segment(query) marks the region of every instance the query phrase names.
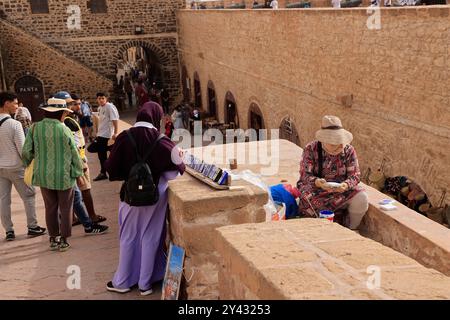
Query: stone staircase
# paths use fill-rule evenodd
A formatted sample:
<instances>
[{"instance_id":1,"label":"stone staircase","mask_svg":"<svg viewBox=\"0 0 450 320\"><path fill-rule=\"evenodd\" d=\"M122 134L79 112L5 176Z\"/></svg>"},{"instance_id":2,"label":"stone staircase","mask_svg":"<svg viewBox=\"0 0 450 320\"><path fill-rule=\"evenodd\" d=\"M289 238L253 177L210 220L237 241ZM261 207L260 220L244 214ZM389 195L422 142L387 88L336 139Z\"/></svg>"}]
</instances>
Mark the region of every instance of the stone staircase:
<instances>
[{"instance_id":1,"label":"stone staircase","mask_svg":"<svg viewBox=\"0 0 450 320\"><path fill-rule=\"evenodd\" d=\"M95 99L96 92L101 91L112 92L113 82L106 77L79 61L46 43L40 39L10 22L0 18L0 46L4 48L3 56L5 67L5 73L10 86L23 75L35 75L43 82L45 93L47 94L62 90L78 93L90 100Z\"/></svg>"}]
</instances>

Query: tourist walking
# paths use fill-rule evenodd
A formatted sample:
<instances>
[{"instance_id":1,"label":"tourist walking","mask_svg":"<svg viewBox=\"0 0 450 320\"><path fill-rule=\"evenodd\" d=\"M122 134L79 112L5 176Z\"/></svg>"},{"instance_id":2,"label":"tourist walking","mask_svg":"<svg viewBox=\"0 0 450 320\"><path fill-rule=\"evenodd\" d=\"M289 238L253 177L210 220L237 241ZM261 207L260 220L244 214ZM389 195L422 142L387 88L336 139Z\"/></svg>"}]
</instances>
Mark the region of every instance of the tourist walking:
<instances>
[{"instance_id":1,"label":"tourist walking","mask_svg":"<svg viewBox=\"0 0 450 320\"><path fill-rule=\"evenodd\" d=\"M97 101L99 105L98 110L99 116L99 120L97 136L94 142L88 147L88 151L92 153L98 153L98 157L101 165L101 170L99 174L93 181L98 181L108 179L104 164L108 156L108 143L110 139L115 140L118 134L119 126L118 128L119 114L116 108L113 104L108 102L107 94L101 93L97 93Z\"/></svg>"},{"instance_id":2,"label":"tourist walking","mask_svg":"<svg viewBox=\"0 0 450 320\"><path fill-rule=\"evenodd\" d=\"M6 232L6 240L11 241L15 239L15 234L11 217L11 193L13 184L19 194L23 202L27 218L28 236L37 236L45 234L46 229L39 226L36 218L35 201L35 189L31 186L26 185L24 181L24 173L25 171L22 160L22 151L25 140L24 132L21 123L12 118L18 108L18 99L15 94L8 92L2 92L0 95L0 196L0 215L2 225Z\"/></svg>"},{"instance_id":3,"label":"tourist walking","mask_svg":"<svg viewBox=\"0 0 450 320\"><path fill-rule=\"evenodd\" d=\"M88 162L85 151L85 142L82 130L74 114L80 109L81 101L77 95L70 95L73 100L69 105L69 108L74 112L68 115L64 120L64 124L70 129L73 134L75 143L77 147L83 163L83 176L77 179L77 185L74 189L75 194L74 197L74 211L80 223L84 226L86 234L103 234L108 228L107 226L99 225L98 223L106 220L106 218L95 213L92 195L91 194L91 189L90 176Z\"/></svg>"},{"instance_id":4,"label":"tourist walking","mask_svg":"<svg viewBox=\"0 0 450 320\"><path fill-rule=\"evenodd\" d=\"M41 193L44 201L46 221L50 239L50 250L66 251L70 246L67 240L71 235L72 213L74 198L74 189L77 178L83 176L83 165L71 132L63 123L63 119L72 111L66 107L66 100L51 98L43 108L44 112L44 119L34 124L26 138L22 154L24 165L29 166L34 158L32 184L41 187ZM59 241L56 239L60 236Z\"/></svg>"},{"instance_id":5,"label":"tourist walking","mask_svg":"<svg viewBox=\"0 0 450 320\"><path fill-rule=\"evenodd\" d=\"M128 107L131 108L133 107L133 101L132 97L133 93L133 86L131 82L131 78L129 77L128 73L125 73L124 82L124 90L128 98Z\"/></svg>"}]
</instances>

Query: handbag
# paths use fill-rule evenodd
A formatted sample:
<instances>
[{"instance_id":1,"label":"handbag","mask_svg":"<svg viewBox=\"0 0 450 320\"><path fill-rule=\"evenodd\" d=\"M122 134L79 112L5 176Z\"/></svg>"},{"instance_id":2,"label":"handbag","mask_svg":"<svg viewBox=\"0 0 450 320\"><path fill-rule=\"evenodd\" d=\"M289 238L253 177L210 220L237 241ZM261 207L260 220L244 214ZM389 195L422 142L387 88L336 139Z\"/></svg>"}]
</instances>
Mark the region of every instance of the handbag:
<instances>
[{"instance_id":1,"label":"handbag","mask_svg":"<svg viewBox=\"0 0 450 320\"><path fill-rule=\"evenodd\" d=\"M34 165L35 160L34 157L30 164L26 167L24 175L24 181L26 185L31 186L32 186L32 184ZM34 127L33 125L31 129L32 147L32 152L34 155Z\"/></svg>"},{"instance_id":2,"label":"handbag","mask_svg":"<svg viewBox=\"0 0 450 320\"><path fill-rule=\"evenodd\" d=\"M35 159L33 159L30 164L26 167L24 175L24 181L26 185L31 186L32 186L32 180L33 176L34 164Z\"/></svg>"}]
</instances>

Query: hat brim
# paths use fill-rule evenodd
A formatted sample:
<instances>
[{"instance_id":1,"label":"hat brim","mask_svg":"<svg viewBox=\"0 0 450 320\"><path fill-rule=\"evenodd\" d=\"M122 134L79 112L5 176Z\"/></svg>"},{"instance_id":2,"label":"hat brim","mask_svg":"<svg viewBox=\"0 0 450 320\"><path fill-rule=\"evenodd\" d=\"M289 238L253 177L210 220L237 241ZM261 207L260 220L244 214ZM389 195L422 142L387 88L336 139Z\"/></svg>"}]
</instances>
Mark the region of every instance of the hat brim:
<instances>
[{"instance_id":1,"label":"hat brim","mask_svg":"<svg viewBox=\"0 0 450 320\"><path fill-rule=\"evenodd\" d=\"M353 139L353 135L348 131L344 129L333 130L331 129L321 129L316 132L316 139L323 143L331 144L336 145L342 144L346 145L351 143Z\"/></svg>"},{"instance_id":2,"label":"hat brim","mask_svg":"<svg viewBox=\"0 0 450 320\"><path fill-rule=\"evenodd\" d=\"M50 112L67 111L71 113L73 113L73 111L67 108L53 107L49 106L45 106L43 107L39 107L43 110Z\"/></svg>"}]
</instances>

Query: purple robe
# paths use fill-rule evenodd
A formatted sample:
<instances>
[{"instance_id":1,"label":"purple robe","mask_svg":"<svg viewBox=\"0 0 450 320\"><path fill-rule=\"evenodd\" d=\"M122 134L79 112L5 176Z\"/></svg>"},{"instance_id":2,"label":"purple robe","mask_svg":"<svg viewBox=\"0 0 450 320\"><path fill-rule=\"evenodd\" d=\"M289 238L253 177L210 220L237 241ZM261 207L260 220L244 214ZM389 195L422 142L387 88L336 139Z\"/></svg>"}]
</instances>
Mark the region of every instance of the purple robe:
<instances>
[{"instance_id":1,"label":"purple robe","mask_svg":"<svg viewBox=\"0 0 450 320\"><path fill-rule=\"evenodd\" d=\"M166 233L165 223L168 195L167 189L169 180L175 179L178 175L178 171L172 171L163 173L160 179L158 187L160 195L159 201L154 206L132 207L124 202L120 202L119 209L119 223L120 251L119 264L112 281L115 288L123 289L132 287L137 284L141 290L147 290L151 288L153 283L162 280L164 276L167 258L163 248Z\"/></svg>"},{"instance_id":2,"label":"purple robe","mask_svg":"<svg viewBox=\"0 0 450 320\"><path fill-rule=\"evenodd\" d=\"M159 181L158 185L160 196L159 200L154 206L133 207L121 201L119 206L120 246L119 264L112 281L114 287L122 289L129 288L137 284L141 290L149 290L153 283L163 279L166 262L163 246L165 238L165 221L168 198L167 193L168 180L175 179L179 173L183 173L185 168L183 163L178 165L173 163L171 155L172 151L178 152L173 142L167 138L162 138L147 160L152 172L155 181ZM148 102L140 109L137 116L137 123L130 130L135 140L139 152L142 156L148 148L159 135L159 126L163 113L162 108L154 102ZM134 148L130 142L126 132L122 132L117 138L110 155L105 165L111 181L126 179L132 166L136 163L136 156Z\"/></svg>"}]
</instances>

